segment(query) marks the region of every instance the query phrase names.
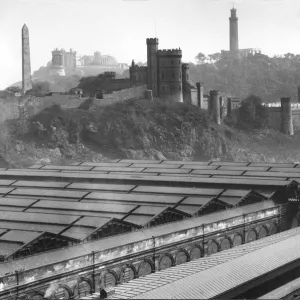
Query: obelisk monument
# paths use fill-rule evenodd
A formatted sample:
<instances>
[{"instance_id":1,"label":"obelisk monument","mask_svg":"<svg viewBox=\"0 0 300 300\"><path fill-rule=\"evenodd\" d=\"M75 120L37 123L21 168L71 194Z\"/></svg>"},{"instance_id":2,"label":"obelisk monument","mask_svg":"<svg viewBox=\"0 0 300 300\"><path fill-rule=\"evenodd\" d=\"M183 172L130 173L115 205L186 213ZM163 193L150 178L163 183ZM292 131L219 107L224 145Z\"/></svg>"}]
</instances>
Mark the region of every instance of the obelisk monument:
<instances>
[{"instance_id":1,"label":"obelisk monument","mask_svg":"<svg viewBox=\"0 0 300 300\"><path fill-rule=\"evenodd\" d=\"M29 41L29 32L28 28L25 23L22 29L22 94L25 95L26 91L27 91L32 89L31 74L30 50Z\"/></svg>"}]
</instances>

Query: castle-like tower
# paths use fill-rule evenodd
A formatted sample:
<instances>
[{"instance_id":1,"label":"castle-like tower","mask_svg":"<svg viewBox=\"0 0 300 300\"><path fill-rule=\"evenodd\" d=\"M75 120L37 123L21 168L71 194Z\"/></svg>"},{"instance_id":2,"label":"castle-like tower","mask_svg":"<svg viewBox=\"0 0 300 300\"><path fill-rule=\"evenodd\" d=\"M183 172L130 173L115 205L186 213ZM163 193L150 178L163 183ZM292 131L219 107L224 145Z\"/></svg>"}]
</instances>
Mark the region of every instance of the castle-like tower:
<instances>
[{"instance_id":1,"label":"castle-like tower","mask_svg":"<svg viewBox=\"0 0 300 300\"><path fill-rule=\"evenodd\" d=\"M175 102L183 102L183 89L182 66L182 49L176 49L158 50L158 38L149 38L146 40L147 48L147 66L137 66L133 60L129 69L130 75L130 82L131 86L137 86L146 84L148 89L151 90L154 97L158 97ZM188 74L188 66L187 64L184 67Z\"/></svg>"},{"instance_id":2,"label":"castle-like tower","mask_svg":"<svg viewBox=\"0 0 300 300\"><path fill-rule=\"evenodd\" d=\"M54 75L65 76L64 61L64 56L63 54L64 50L62 49L57 49L57 48L52 51L52 64L50 72L51 75Z\"/></svg>"},{"instance_id":3,"label":"castle-like tower","mask_svg":"<svg viewBox=\"0 0 300 300\"><path fill-rule=\"evenodd\" d=\"M30 90L32 89L31 72L30 50L29 41L29 32L28 28L25 23L22 29L22 94L25 95L26 91Z\"/></svg>"},{"instance_id":4,"label":"castle-like tower","mask_svg":"<svg viewBox=\"0 0 300 300\"><path fill-rule=\"evenodd\" d=\"M236 15L236 10L237 9L233 8L231 10L231 17L229 18L230 24L230 52L233 53L238 53L239 48L238 41L238 19Z\"/></svg>"},{"instance_id":5,"label":"castle-like tower","mask_svg":"<svg viewBox=\"0 0 300 300\"><path fill-rule=\"evenodd\" d=\"M183 102L182 89L182 69L181 65L182 51L179 49L173 49L167 50L158 50L158 55L159 77L159 98L169 98L176 102Z\"/></svg>"},{"instance_id":6,"label":"castle-like tower","mask_svg":"<svg viewBox=\"0 0 300 300\"><path fill-rule=\"evenodd\" d=\"M157 56L158 46L158 39L156 38L147 38L146 42L147 46L147 88L151 90L152 90L153 94L154 97L158 97L158 60Z\"/></svg>"}]
</instances>

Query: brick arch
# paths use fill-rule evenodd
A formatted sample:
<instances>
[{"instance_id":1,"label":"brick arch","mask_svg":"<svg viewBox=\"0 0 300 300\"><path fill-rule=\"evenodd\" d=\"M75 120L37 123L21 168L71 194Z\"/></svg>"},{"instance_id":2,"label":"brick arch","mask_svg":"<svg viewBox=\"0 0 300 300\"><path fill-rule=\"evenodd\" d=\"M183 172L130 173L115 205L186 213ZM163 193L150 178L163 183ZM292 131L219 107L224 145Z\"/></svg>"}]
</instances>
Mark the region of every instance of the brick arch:
<instances>
[{"instance_id":1,"label":"brick arch","mask_svg":"<svg viewBox=\"0 0 300 300\"><path fill-rule=\"evenodd\" d=\"M243 244L244 238L244 236L240 233L236 233L233 238L232 241L232 247L235 247L240 245ZM241 243L239 242L240 240L241 242Z\"/></svg>"},{"instance_id":2,"label":"brick arch","mask_svg":"<svg viewBox=\"0 0 300 300\"><path fill-rule=\"evenodd\" d=\"M177 262L177 258L178 256L181 252L185 254L186 256L186 262L190 261L190 256L187 250L183 248L179 248L176 253L175 256L175 264L178 265L182 263L184 263L179 261L179 263Z\"/></svg>"},{"instance_id":3,"label":"brick arch","mask_svg":"<svg viewBox=\"0 0 300 300\"><path fill-rule=\"evenodd\" d=\"M68 285L64 284L59 284L56 289L52 292L50 299L58 299L56 298L55 298L55 294L59 289L63 289L67 290L67 291L69 294L69 299L72 298L73 298L73 292L72 290Z\"/></svg>"},{"instance_id":4,"label":"brick arch","mask_svg":"<svg viewBox=\"0 0 300 300\"><path fill-rule=\"evenodd\" d=\"M251 228L247 231L246 236L246 243L248 243L258 239L258 234L256 229L255 228ZM248 240L248 238L250 234L251 233L253 232L254 234L255 235L251 234L252 237L255 237L255 239L251 239L251 241Z\"/></svg>"},{"instance_id":5,"label":"brick arch","mask_svg":"<svg viewBox=\"0 0 300 300\"><path fill-rule=\"evenodd\" d=\"M111 269L109 269L105 270L101 275L100 280L100 287L106 287L105 283L105 279L106 275L110 274L112 275L115 282L115 285L117 285L120 279L118 275L115 271Z\"/></svg>"},{"instance_id":6,"label":"brick arch","mask_svg":"<svg viewBox=\"0 0 300 300\"><path fill-rule=\"evenodd\" d=\"M133 272L133 278L129 280L132 280L138 277L137 271L135 267L134 266L134 265L127 263L129 264L124 265L121 269L121 277L119 279L120 282L124 280L124 276L127 276L125 275L124 274L125 270L128 268L132 270Z\"/></svg>"},{"instance_id":7,"label":"brick arch","mask_svg":"<svg viewBox=\"0 0 300 300\"><path fill-rule=\"evenodd\" d=\"M162 254L159 260L159 270L164 270L161 268L161 264L164 258L167 257L171 260L171 265L168 267L170 267L175 265L175 261L173 256L172 255L168 253L163 253L165 254ZM164 269L166 269L165 267Z\"/></svg>"},{"instance_id":8,"label":"brick arch","mask_svg":"<svg viewBox=\"0 0 300 300\"><path fill-rule=\"evenodd\" d=\"M220 246L218 242L216 241L218 240L213 239L209 241L207 247L207 255L210 255L216 253L220 251ZM217 246L213 248L212 248L214 244ZM217 250L216 252L212 252L216 250Z\"/></svg>"},{"instance_id":9,"label":"brick arch","mask_svg":"<svg viewBox=\"0 0 300 300\"><path fill-rule=\"evenodd\" d=\"M191 253L195 250L199 250L200 254L199 258L203 256L204 252L202 247L200 245L196 244L194 245L193 245L191 249L189 254L190 258L190 260L197 259L198 257L193 258L194 255Z\"/></svg>"},{"instance_id":10,"label":"brick arch","mask_svg":"<svg viewBox=\"0 0 300 300\"><path fill-rule=\"evenodd\" d=\"M224 236L220 243L220 251L226 250L232 248L233 244L233 243L232 239L228 236L226 236L228 235ZM225 241L228 241L227 245L224 245L223 243L224 242L225 244ZM224 247L227 246L229 245L229 247L227 248ZM224 246L223 247L222 249L222 243Z\"/></svg>"},{"instance_id":11,"label":"brick arch","mask_svg":"<svg viewBox=\"0 0 300 300\"><path fill-rule=\"evenodd\" d=\"M147 259L147 258L143 260L138 267L137 272L137 276L139 277L144 276L149 274L147 274L143 275L142 266L142 264L148 263L149 264L151 269L151 273L155 271L155 266L153 262L149 259Z\"/></svg>"},{"instance_id":12,"label":"brick arch","mask_svg":"<svg viewBox=\"0 0 300 300\"><path fill-rule=\"evenodd\" d=\"M258 230L256 229L257 234L258 232L257 238L260 239L268 236L269 235L269 231L266 225L262 225L260 229ZM261 232L265 231L265 235L263 235L263 233Z\"/></svg>"},{"instance_id":13,"label":"brick arch","mask_svg":"<svg viewBox=\"0 0 300 300\"><path fill-rule=\"evenodd\" d=\"M82 282L86 282L90 287L91 294L95 289L94 285L91 279L84 277L79 277L76 284L74 285L73 290L73 294L75 298L76 294L76 288L78 288L80 283Z\"/></svg>"},{"instance_id":14,"label":"brick arch","mask_svg":"<svg viewBox=\"0 0 300 300\"><path fill-rule=\"evenodd\" d=\"M46 294L42 291L35 291L31 294L26 295L28 300L33 300L42 299L40 300L44 299L44 296Z\"/></svg>"}]
</instances>

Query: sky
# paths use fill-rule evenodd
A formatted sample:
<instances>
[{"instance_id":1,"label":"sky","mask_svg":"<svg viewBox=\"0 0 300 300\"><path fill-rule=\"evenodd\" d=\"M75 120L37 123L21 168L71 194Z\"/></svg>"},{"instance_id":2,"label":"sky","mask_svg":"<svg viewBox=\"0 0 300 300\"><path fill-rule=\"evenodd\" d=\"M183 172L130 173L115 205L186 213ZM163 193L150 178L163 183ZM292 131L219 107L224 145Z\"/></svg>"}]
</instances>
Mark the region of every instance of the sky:
<instances>
[{"instance_id":1,"label":"sky","mask_svg":"<svg viewBox=\"0 0 300 300\"><path fill-rule=\"evenodd\" d=\"M45 65L51 60L51 51L55 48L73 49L80 55L92 55L95 51L114 56L118 62L131 63L132 58L137 62L146 62L146 38L159 37L159 49L182 48L184 62L193 62L196 55L200 52L207 54L214 53L229 49L229 22L230 10L234 3L239 21L239 48L260 48L263 53L271 56L290 52L300 54L300 0L294 0L118 0L0 0L0 89L4 89L11 84L21 80L21 29L24 23L29 27L31 62L32 72Z\"/></svg>"}]
</instances>

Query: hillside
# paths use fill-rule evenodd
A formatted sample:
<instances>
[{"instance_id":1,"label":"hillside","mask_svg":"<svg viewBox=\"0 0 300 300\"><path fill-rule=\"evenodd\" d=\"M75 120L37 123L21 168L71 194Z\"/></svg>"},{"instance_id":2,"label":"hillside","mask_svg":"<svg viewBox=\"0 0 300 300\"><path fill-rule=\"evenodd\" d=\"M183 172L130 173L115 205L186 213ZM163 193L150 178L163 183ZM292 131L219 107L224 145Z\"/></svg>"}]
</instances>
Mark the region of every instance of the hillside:
<instances>
[{"instance_id":1,"label":"hillside","mask_svg":"<svg viewBox=\"0 0 300 300\"><path fill-rule=\"evenodd\" d=\"M272 58L265 55L256 55L241 59L241 60L225 58L219 55L216 61L209 62L199 62L199 65L190 64L190 74L191 78L194 82L203 81L205 92L208 93L210 89L216 89L233 96L244 98L250 94L254 94L262 98L264 102L272 102L279 101L281 97L291 97L294 102L297 98L297 87L300 83L300 55L286 54L285 57L276 57Z\"/></svg>"},{"instance_id":2,"label":"hillside","mask_svg":"<svg viewBox=\"0 0 300 300\"><path fill-rule=\"evenodd\" d=\"M89 110L93 105L92 101L88 101L81 108L64 110L57 106L46 109L36 115L26 124L21 124L15 120L8 121L0 125L0 153L12 166L19 167L42 163L66 164L78 161L103 161L116 158L189 160L207 160L212 159L236 161L267 161L271 162L300 161L299 144L299 138L300 134L296 132L294 137L285 136L281 133L268 130L246 132L223 125L216 125L210 122L206 112L195 107L181 103L173 104L165 104L159 101L151 102L144 100L130 100L94 110Z\"/></svg>"}]
</instances>

